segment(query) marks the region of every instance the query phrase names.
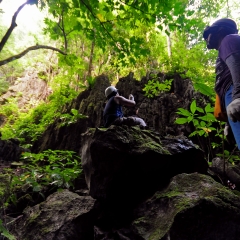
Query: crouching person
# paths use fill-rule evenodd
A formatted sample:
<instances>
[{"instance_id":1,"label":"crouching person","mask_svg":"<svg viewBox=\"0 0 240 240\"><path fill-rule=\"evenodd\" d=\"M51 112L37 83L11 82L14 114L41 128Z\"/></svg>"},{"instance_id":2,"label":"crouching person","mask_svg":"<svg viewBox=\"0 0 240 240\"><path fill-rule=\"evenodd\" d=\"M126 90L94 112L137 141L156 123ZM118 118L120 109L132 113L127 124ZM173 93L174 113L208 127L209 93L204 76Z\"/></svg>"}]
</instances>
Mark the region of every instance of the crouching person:
<instances>
[{"instance_id":1,"label":"crouching person","mask_svg":"<svg viewBox=\"0 0 240 240\"><path fill-rule=\"evenodd\" d=\"M122 110L122 106L129 107L134 107L136 103L135 104L134 98L132 94L129 95L129 99L127 99L119 95L118 91L115 87L111 86L105 89L105 96L106 96L108 100L104 110L103 116L104 118L104 127L108 127L111 125L124 125L133 126L138 125L143 128L147 126L143 119L134 116L124 117Z\"/></svg>"}]
</instances>

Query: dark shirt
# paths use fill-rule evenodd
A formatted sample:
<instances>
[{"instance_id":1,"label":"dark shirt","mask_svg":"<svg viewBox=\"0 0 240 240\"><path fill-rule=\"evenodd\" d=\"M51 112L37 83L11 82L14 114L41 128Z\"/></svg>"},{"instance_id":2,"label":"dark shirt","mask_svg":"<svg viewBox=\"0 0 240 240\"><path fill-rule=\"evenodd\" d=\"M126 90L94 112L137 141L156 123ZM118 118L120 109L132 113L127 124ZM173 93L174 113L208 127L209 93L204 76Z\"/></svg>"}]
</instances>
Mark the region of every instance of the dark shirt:
<instances>
[{"instance_id":1,"label":"dark shirt","mask_svg":"<svg viewBox=\"0 0 240 240\"><path fill-rule=\"evenodd\" d=\"M219 51L218 57L216 61L216 75L215 90L219 96L221 100L221 106L224 110L225 108L225 94L228 89L233 83L231 74L229 69L226 63L226 59L232 54L239 52L240 52L240 36L236 34L231 34L224 37L224 38L221 43L220 47L218 51ZM233 90L233 94L234 92L236 90ZM240 80L239 78L239 82L240 84Z\"/></svg>"},{"instance_id":2,"label":"dark shirt","mask_svg":"<svg viewBox=\"0 0 240 240\"><path fill-rule=\"evenodd\" d=\"M117 118L122 117L123 117L122 109L121 105L117 104L114 100L115 95L108 100L108 101L105 107L103 115L104 119L104 127L109 127Z\"/></svg>"}]
</instances>

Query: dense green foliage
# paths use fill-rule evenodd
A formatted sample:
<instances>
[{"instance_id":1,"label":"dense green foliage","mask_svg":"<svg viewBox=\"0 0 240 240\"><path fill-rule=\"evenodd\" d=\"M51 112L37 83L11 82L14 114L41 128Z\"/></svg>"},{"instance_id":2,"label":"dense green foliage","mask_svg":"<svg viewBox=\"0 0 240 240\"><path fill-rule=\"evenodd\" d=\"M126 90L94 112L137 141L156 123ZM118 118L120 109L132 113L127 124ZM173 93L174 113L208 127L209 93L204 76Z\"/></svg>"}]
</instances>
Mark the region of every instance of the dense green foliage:
<instances>
[{"instance_id":1,"label":"dense green foliage","mask_svg":"<svg viewBox=\"0 0 240 240\"><path fill-rule=\"evenodd\" d=\"M8 196L9 196L6 202L7 205L11 203L18 204L18 199L22 196L22 192L34 198L34 194L37 193L44 199L45 199L44 191L45 192L51 191L51 189L74 188L74 181L82 174L81 162L80 157L76 153L72 151L50 150L46 150L39 154L35 154L27 152L23 153L22 158L22 164L18 168L19 175L13 172L17 170L7 169L3 170L8 174L12 174Z\"/></svg>"}]
</instances>

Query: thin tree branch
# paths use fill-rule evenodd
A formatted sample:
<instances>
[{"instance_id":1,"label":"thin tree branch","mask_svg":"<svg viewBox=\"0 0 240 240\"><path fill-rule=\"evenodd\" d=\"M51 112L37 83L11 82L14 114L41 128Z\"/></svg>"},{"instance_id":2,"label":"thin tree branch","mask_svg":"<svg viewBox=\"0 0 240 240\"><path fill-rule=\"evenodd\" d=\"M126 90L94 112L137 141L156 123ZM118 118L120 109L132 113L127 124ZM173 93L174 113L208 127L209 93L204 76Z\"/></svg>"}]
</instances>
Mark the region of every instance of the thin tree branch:
<instances>
[{"instance_id":1,"label":"thin tree branch","mask_svg":"<svg viewBox=\"0 0 240 240\"><path fill-rule=\"evenodd\" d=\"M62 29L64 40L65 52L67 52L67 40L65 32L64 23L64 18L63 20L64 16L64 9L62 9L62 15L61 19Z\"/></svg>"},{"instance_id":2,"label":"thin tree branch","mask_svg":"<svg viewBox=\"0 0 240 240\"><path fill-rule=\"evenodd\" d=\"M59 52L60 53L64 55L68 55L66 53L61 50L60 49L49 46L41 45L34 45L36 46L32 46L28 48L22 52L16 55L10 57L4 60L1 60L0 62L0 66L4 65L15 60L20 58L27 54L29 51L41 49L48 49Z\"/></svg>"},{"instance_id":3,"label":"thin tree branch","mask_svg":"<svg viewBox=\"0 0 240 240\"><path fill-rule=\"evenodd\" d=\"M3 48L10 36L12 32L17 25L16 23L16 19L19 13L25 5L29 3L30 0L27 0L25 3L20 6L14 14L12 18L12 20L11 25L2 39L0 43L0 52L1 52Z\"/></svg>"},{"instance_id":4,"label":"thin tree branch","mask_svg":"<svg viewBox=\"0 0 240 240\"><path fill-rule=\"evenodd\" d=\"M62 32L64 40L65 52L67 52L68 45L67 38L67 33L65 32L64 23L63 16L64 18L63 14L64 16L64 9L62 9L61 15L59 19L58 24L57 24L59 28Z\"/></svg>"}]
</instances>

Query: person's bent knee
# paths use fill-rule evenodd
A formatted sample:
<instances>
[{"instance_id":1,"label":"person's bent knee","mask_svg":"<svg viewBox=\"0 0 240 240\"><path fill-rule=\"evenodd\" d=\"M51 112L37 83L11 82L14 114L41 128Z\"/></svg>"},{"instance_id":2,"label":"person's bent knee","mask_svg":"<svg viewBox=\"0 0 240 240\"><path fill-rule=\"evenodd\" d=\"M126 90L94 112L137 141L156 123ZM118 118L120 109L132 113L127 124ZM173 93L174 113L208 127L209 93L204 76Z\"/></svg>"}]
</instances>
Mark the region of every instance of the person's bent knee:
<instances>
[{"instance_id":1,"label":"person's bent knee","mask_svg":"<svg viewBox=\"0 0 240 240\"><path fill-rule=\"evenodd\" d=\"M146 125L145 121L143 119L139 118L136 117L135 121L137 124L138 125L145 127Z\"/></svg>"}]
</instances>

